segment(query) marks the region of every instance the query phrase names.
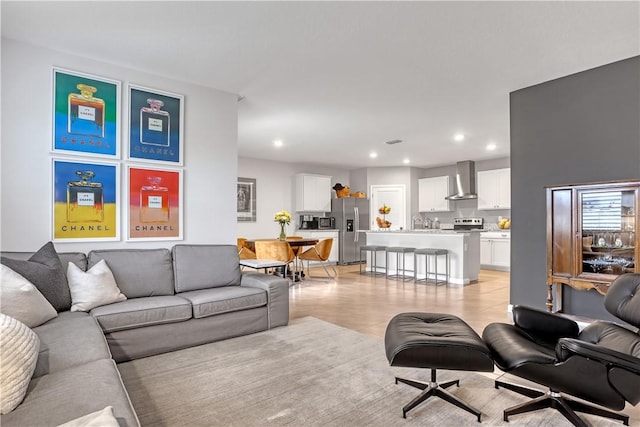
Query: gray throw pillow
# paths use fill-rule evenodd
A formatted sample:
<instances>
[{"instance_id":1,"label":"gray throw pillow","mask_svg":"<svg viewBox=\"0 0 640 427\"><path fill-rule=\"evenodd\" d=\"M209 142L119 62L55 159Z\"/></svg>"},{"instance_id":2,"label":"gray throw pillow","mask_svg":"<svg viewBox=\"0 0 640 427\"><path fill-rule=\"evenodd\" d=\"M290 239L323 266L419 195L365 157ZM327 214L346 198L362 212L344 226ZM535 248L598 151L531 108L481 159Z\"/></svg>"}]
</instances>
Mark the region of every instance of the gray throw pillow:
<instances>
[{"instance_id":1,"label":"gray throw pillow","mask_svg":"<svg viewBox=\"0 0 640 427\"><path fill-rule=\"evenodd\" d=\"M48 242L26 261L2 257L0 262L24 277L36 287L58 312L70 310L71 304L71 298L65 271L52 242Z\"/></svg>"}]
</instances>

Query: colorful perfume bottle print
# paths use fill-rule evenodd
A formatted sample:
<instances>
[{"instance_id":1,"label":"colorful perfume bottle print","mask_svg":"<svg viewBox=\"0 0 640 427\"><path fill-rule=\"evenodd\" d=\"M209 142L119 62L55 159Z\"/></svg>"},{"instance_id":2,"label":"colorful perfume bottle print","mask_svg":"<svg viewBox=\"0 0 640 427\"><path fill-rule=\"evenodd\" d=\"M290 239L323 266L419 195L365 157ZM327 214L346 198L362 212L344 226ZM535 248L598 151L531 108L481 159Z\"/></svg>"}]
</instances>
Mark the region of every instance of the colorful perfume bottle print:
<instances>
[{"instance_id":1,"label":"colorful perfume bottle print","mask_svg":"<svg viewBox=\"0 0 640 427\"><path fill-rule=\"evenodd\" d=\"M75 87L80 90L80 94L74 93L70 93L68 97L68 133L72 134L98 137L104 139L105 107L105 100L93 96L97 90L95 87L83 84L79 84Z\"/></svg>"},{"instance_id":2,"label":"colorful perfume bottle print","mask_svg":"<svg viewBox=\"0 0 640 427\"><path fill-rule=\"evenodd\" d=\"M154 222L169 222L169 188L160 186L163 178L155 176L151 176L147 178L150 185L141 187L140 194L140 221L145 223Z\"/></svg>"},{"instance_id":3,"label":"colorful perfume bottle print","mask_svg":"<svg viewBox=\"0 0 640 427\"><path fill-rule=\"evenodd\" d=\"M94 182L90 182L96 174L92 171L76 171L76 174L80 177L80 181L70 181L67 185L67 222L102 222L104 218L103 187L102 183Z\"/></svg>"},{"instance_id":4,"label":"colorful perfume bottle print","mask_svg":"<svg viewBox=\"0 0 640 427\"><path fill-rule=\"evenodd\" d=\"M147 99L148 107L142 107L140 111L140 143L168 147L170 144L170 114L166 111L160 109L165 105L162 101L151 98Z\"/></svg>"}]
</instances>

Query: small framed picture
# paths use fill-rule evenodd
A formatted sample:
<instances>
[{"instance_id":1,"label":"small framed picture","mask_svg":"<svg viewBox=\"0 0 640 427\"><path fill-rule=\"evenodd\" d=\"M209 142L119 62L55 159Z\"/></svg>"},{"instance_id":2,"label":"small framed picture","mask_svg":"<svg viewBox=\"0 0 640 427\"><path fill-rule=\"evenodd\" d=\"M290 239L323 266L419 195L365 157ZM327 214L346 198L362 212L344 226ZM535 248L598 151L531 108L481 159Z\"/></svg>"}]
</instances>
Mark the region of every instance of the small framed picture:
<instances>
[{"instance_id":1,"label":"small framed picture","mask_svg":"<svg viewBox=\"0 0 640 427\"><path fill-rule=\"evenodd\" d=\"M121 85L119 81L104 78L58 68L53 68L53 122L52 152L115 158L120 158L120 101Z\"/></svg>"},{"instance_id":2,"label":"small framed picture","mask_svg":"<svg viewBox=\"0 0 640 427\"><path fill-rule=\"evenodd\" d=\"M167 92L137 86L129 85L129 138L128 159L144 162L161 162L178 166L183 166L183 134L184 96Z\"/></svg>"},{"instance_id":3,"label":"small framed picture","mask_svg":"<svg viewBox=\"0 0 640 427\"><path fill-rule=\"evenodd\" d=\"M256 179L248 178L238 178L237 183L237 222L256 222Z\"/></svg>"},{"instance_id":4,"label":"small framed picture","mask_svg":"<svg viewBox=\"0 0 640 427\"><path fill-rule=\"evenodd\" d=\"M119 178L119 163L107 163L76 161L64 159L52 159L53 191L52 216L52 229L53 241L115 241L120 240L119 229Z\"/></svg>"},{"instance_id":5,"label":"small framed picture","mask_svg":"<svg viewBox=\"0 0 640 427\"><path fill-rule=\"evenodd\" d=\"M136 166L128 165L128 240L183 240L183 209L182 192L183 185L182 170L176 169Z\"/></svg>"}]
</instances>

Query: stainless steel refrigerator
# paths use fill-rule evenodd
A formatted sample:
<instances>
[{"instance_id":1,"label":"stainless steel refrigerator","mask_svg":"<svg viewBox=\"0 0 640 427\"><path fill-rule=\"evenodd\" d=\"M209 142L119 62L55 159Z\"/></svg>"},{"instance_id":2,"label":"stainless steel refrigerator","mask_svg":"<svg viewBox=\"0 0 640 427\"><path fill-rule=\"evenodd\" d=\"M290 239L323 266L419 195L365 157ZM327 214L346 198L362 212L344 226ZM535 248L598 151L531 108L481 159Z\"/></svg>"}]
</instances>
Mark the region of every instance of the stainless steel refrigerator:
<instances>
[{"instance_id":1,"label":"stainless steel refrigerator","mask_svg":"<svg viewBox=\"0 0 640 427\"><path fill-rule=\"evenodd\" d=\"M366 244L366 235L362 230L369 230L369 201L364 198L348 198L342 198L332 199L331 208L331 216L335 218L335 223L340 232L339 237L339 264L343 264L358 263L364 261L360 257L360 247Z\"/></svg>"}]
</instances>

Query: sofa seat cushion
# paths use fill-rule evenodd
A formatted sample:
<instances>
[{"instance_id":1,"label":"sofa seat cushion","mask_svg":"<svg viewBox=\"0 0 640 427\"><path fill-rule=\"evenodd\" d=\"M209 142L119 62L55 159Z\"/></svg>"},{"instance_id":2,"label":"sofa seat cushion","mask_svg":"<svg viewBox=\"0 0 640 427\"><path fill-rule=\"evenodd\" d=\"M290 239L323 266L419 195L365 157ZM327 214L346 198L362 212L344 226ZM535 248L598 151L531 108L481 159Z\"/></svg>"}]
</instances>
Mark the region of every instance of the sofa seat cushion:
<instances>
[{"instance_id":1,"label":"sofa seat cushion","mask_svg":"<svg viewBox=\"0 0 640 427\"><path fill-rule=\"evenodd\" d=\"M228 286L180 293L180 297L184 298L190 301L193 306L193 318L201 318L231 312L249 309L257 307L266 306L267 302L267 296L266 291L257 288L253 288L237 286Z\"/></svg>"},{"instance_id":2,"label":"sofa seat cushion","mask_svg":"<svg viewBox=\"0 0 640 427\"><path fill-rule=\"evenodd\" d=\"M11 413L2 416L2 427L21 426L55 426L108 407L113 406L113 414L122 426L138 426L139 422L129 399L114 361L110 359L102 359L37 378L31 380L24 401Z\"/></svg>"},{"instance_id":3,"label":"sofa seat cushion","mask_svg":"<svg viewBox=\"0 0 640 427\"><path fill-rule=\"evenodd\" d=\"M152 297L134 298L125 301L98 307L91 310L90 314L95 317L105 333L148 326L185 321L192 317L192 309L190 301L178 296L156 296Z\"/></svg>"},{"instance_id":4,"label":"sofa seat cushion","mask_svg":"<svg viewBox=\"0 0 640 427\"><path fill-rule=\"evenodd\" d=\"M39 377L43 375L60 371L75 366L102 359L110 359L111 355L104 334L95 319L83 312L71 312L67 311L61 313L55 318L38 327L33 329L40 339L41 344L38 359L33 377Z\"/></svg>"}]
</instances>

